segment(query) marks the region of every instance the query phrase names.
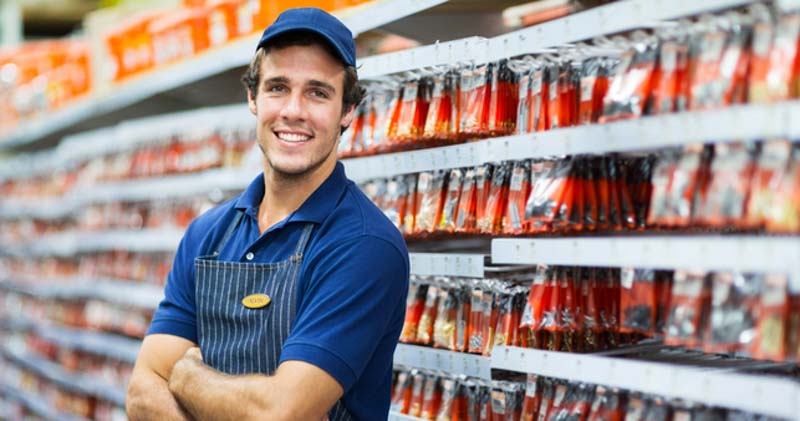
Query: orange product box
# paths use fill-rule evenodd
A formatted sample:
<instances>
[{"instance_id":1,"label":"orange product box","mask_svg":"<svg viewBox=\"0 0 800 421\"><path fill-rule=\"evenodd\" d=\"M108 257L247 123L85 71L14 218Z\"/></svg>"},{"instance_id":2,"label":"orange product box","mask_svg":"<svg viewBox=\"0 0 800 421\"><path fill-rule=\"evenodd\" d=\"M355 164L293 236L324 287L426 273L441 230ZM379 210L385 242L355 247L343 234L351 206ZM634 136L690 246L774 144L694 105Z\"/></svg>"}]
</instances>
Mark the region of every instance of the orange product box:
<instances>
[{"instance_id":1,"label":"orange product box","mask_svg":"<svg viewBox=\"0 0 800 421\"><path fill-rule=\"evenodd\" d=\"M155 67L193 56L209 47L208 14L208 9L202 7L196 8L176 10L153 21L147 25L147 32L151 38L153 53L153 60Z\"/></svg>"}]
</instances>

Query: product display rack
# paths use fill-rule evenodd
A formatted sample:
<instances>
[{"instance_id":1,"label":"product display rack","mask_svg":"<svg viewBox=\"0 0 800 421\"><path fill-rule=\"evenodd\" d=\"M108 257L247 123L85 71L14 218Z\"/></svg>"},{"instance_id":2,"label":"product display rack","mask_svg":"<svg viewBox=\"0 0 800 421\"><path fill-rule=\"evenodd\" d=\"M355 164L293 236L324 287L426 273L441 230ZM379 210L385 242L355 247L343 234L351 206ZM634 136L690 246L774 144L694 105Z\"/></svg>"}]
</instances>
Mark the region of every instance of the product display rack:
<instances>
[{"instance_id":1,"label":"product display rack","mask_svg":"<svg viewBox=\"0 0 800 421\"><path fill-rule=\"evenodd\" d=\"M358 182L430 170L466 167L492 162L581 154L646 151L697 143L753 141L777 138L800 139L800 126L792 117L800 114L800 102L792 101L769 105L742 105L718 110L688 112L480 140L457 145L344 160L348 177ZM492 369L520 372L610 386L789 419L799 419L800 385L786 379L724 371L703 370L670 364L599 356L498 347L487 357L405 344L399 344L393 361L398 366L419 368L492 380ZM636 233L628 237L558 238L493 238L491 242L491 264L533 265L537 264L779 272L790 274L794 289L800 281L800 241L795 237L744 235L653 235ZM493 38L472 37L359 60L361 78L378 79L400 72L463 62L482 63L534 52L554 46L649 25L656 22L749 4L749 0L679 1L658 3L633 0L614 3ZM30 144L85 122L97 109L125 110L131 103L247 63L255 39L242 39L226 47L129 82L109 99L89 99L56 113L38 126L31 122L0 141L0 148L7 149ZM181 197L216 190L244 189L257 169L216 169L193 174L104 183L42 206L4 201L0 207L0 217L16 218L31 214L40 219L60 219L89 204L126 200L130 201ZM47 256L72 256L79 253L119 249L145 252L174 251L182 232L159 229L151 231L108 231L59 234L34 240L17 249L6 246L4 251ZM484 278L486 254L412 253L410 257L412 275ZM103 336L84 336L57 329L32 326L49 339L70 348L102 352L88 344L103 340ZM380 3L396 19L443 2L414 0ZM45 406L0 384L3 394L22 401L46 418L58 418ZM153 288L137 305L151 309L160 297ZM32 365L32 360L4 349L3 353L19 365ZM121 404L125 392L113 391L103 397ZM135 354L132 347L114 353L127 361ZM418 418L392 413L388 419L413 420ZM782 7L797 7L794 1L778 1ZM374 20L377 26L392 19L381 17ZM111 299L100 291L94 299ZM234 112L247 115L243 106ZM183 71L183 66L202 68ZM97 280L84 280L90 286ZM106 290L115 289L112 281Z\"/></svg>"}]
</instances>

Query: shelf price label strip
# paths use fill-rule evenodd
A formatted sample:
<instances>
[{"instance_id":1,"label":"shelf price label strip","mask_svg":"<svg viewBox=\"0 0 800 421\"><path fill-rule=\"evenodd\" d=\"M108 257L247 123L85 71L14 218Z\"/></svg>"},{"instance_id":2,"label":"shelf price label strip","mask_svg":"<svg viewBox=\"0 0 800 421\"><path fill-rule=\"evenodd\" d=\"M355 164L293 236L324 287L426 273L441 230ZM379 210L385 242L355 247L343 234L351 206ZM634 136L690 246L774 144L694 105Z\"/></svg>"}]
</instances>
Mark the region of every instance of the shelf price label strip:
<instances>
[{"instance_id":1,"label":"shelf price label strip","mask_svg":"<svg viewBox=\"0 0 800 421\"><path fill-rule=\"evenodd\" d=\"M489 358L470 354L454 352L452 351L405 344L398 344L397 348L394 355L394 364L414 368L418 368L441 371L453 374L462 374L473 377L489 380L491 379L491 371Z\"/></svg>"},{"instance_id":2,"label":"shelf price label strip","mask_svg":"<svg viewBox=\"0 0 800 421\"><path fill-rule=\"evenodd\" d=\"M481 254L449 254L427 253L410 253L411 274L415 275L430 276L451 276L475 278L484 278L484 262L485 256Z\"/></svg>"},{"instance_id":3,"label":"shelf price label strip","mask_svg":"<svg viewBox=\"0 0 800 421\"><path fill-rule=\"evenodd\" d=\"M769 377L712 371L660 363L625 360L581 354L561 353L511 347L494 347L490 368L536 374L579 382L610 386L667 397L685 399L691 401L789 419L797 419L800 412L800 388L797 383L789 380Z\"/></svg>"}]
</instances>

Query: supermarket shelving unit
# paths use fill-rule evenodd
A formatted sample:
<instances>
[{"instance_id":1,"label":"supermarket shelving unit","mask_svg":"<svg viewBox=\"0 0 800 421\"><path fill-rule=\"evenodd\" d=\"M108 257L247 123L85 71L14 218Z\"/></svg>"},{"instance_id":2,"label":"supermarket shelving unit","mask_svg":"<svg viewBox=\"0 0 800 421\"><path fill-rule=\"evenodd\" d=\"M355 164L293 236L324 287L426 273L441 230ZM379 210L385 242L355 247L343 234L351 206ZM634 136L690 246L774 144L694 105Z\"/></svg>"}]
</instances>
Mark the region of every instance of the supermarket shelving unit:
<instances>
[{"instance_id":1,"label":"supermarket shelving unit","mask_svg":"<svg viewBox=\"0 0 800 421\"><path fill-rule=\"evenodd\" d=\"M459 145L344 160L349 177L358 181L429 170L470 166L488 162L567 155L649 150L701 142L752 141L768 138L800 138L800 124L792 117L800 114L800 101L769 105L743 105L720 110L674 114L477 141ZM488 378L494 368L602 384L799 420L800 387L787 380L733 373L713 373L663 364L587 355L577 355L512 348L496 348L491 358L401 344L395 356L395 364ZM619 266L784 272L791 274L794 283L800 282L800 241L793 237L742 236L651 236L554 239L493 238L490 259L495 264L554 264L596 266ZM554 46L637 28L654 22L744 5L748 0L729 0L652 2L645 0L629 0L603 6L546 23L492 38L472 37L359 60L361 78L374 79L409 70L470 61L479 63L533 52ZM44 122L32 122L0 139L0 150L43 142L61 134L105 123L88 117L98 110L114 110L123 116L133 103L247 63L253 39L244 39L230 46L130 82L112 98L91 98L60 111ZM88 204L116 200L142 200L246 187L255 171L213 170L198 174L101 184L89 192L75 193L42 211L40 216L58 218ZM30 242L25 250L45 255L70 255L85 251L108 250L125 243L127 249L143 251L172 251L181 237L178 231L89 233L48 238ZM411 253L413 274L476 277L484 276L484 255ZM383 3L399 10L394 19L443 2L434 0L397 0ZM5 203L0 208L0 216L12 217L31 213L25 204ZM392 413L389 419L410 420L414 418ZM378 25L391 19L374 19ZM778 2L793 7L792 0Z\"/></svg>"}]
</instances>

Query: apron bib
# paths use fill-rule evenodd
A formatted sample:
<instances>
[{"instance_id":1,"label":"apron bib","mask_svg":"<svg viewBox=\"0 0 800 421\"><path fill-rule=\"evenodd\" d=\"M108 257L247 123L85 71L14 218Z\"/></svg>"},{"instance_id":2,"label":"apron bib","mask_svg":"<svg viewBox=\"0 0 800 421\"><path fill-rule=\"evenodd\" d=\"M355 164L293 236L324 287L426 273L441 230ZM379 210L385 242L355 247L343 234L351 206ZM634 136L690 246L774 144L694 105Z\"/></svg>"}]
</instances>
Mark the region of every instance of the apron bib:
<instances>
[{"instance_id":1,"label":"apron bib","mask_svg":"<svg viewBox=\"0 0 800 421\"><path fill-rule=\"evenodd\" d=\"M313 223L307 223L297 244L295 252L289 259L272 264L228 262L218 260L219 252L228 241L241 220L244 212L238 211L222 238L217 244L212 255L202 256L195 259L195 284L199 346L206 364L222 372L233 375L257 373L272 375L277 368L283 343L289 334L296 314L296 303L299 273L305 249L313 227ZM327 414L331 421L346 421L353 420L340 399ZM260 293L260 306L265 301L263 294L270 298L268 304L259 308L248 308L243 303L243 298Z\"/></svg>"}]
</instances>

